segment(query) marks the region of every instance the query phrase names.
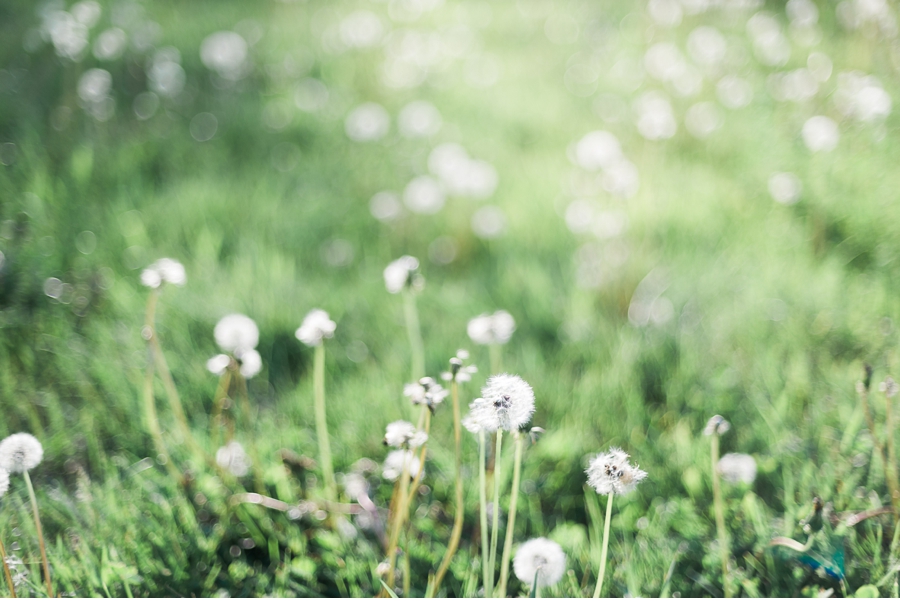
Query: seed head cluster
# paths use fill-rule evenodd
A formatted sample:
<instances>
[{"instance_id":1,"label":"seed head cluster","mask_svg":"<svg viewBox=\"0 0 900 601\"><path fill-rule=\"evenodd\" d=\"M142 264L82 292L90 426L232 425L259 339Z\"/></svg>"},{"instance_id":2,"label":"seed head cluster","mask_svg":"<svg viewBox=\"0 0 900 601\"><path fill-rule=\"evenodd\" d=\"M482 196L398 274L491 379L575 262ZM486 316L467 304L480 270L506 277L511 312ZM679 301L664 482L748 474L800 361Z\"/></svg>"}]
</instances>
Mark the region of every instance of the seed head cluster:
<instances>
[{"instance_id":1,"label":"seed head cluster","mask_svg":"<svg viewBox=\"0 0 900 601\"><path fill-rule=\"evenodd\" d=\"M415 405L426 405L433 412L443 401L448 396L449 392L445 389L432 378L428 377L424 377L417 382L405 385L404 390L404 395L410 398L411 402Z\"/></svg>"},{"instance_id":2,"label":"seed head cluster","mask_svg":"<svg viewBox=\"0 0 900 601\"><path fill-rule=\"evenodd\" d=\"M473 343L481 345L500 344L506 344L510 339L516 328L515 320L508 312L500 310L492 314L482 314L470 320L467 326L467 333Z\"/></svg>"},{"instance_id":3,"label":"seed head cluster","mask_svg":"<svg viewBox=\"0 0 900 601\"><path fill-rule=\"evenodd\" d=\"M43 460L43 449L41 444L33 435L26 433L18 433L9 436L0 442L0 468L11 473L19 473L32 470Z\"/></svg>"},{"instance_id":4,"label":"seed head cluster","mask_svg":"<svg viewBox=\"0 0 900 601\"><path fill-rule=\"evenodd\" d=\"M406 421L400 420L391 423L387 425L384 440L384 445L402 448L416 448L421 446L427 442L428 436L422 431L417 429L414 425Z\"/></svg>"},{"instance_id":5,"label":"seed head cluster","mask_svg":"<svg viewBox=\"0 0 900 601\"><path fill-rule=\"evenodd\" d=\"M330 319L328 313L320 309L312 309L305 317L300 327L297 329L295 334L298 340L310 347L315 347L322 344L323 339L333 337L336 327L335 322Z\"/></svg>"},{"instance_id":6,"label":"seed head cluster","mask_svg":"<svg viewBox=\"0 0 900 601\"><path fill-rule=\"evenodd\" d=\"M160 287L164 283L168 283L179 286L184 286L186 282L186 272L184 267L179 261L168 258L161 258L143 270L140 277L142 284L147 287L155 289Z\"/></svg>"},{"instance_id":7,"label":"seed head cluster","mask_svg":"<svg viewBox=\"0 0 900 601\"><path fill-rule=\"evenodd\" d=\"M537 575L537 587L543 587L552 586L561 580L565 572L566 566L566 555L558 543L542 537L530 540L520 545L514 557L513 568L516 577L530 587L535 581Z\"/></svg>"},{"instance_id":8,"label":"seed head cluster","mask_svg":"<svg viewBox=\"0 0 900 601\"><path fill-rule=\"evenodd\" d=\"M385 284L388 292L392 294L398 294L407 288L415 290L421 290L424 286L424 278L418 273L419 263L417 258L406 255L390 263L383 272Z\"/></svg>"},{"instance_id":9,"label":"seed head cluster","mask_svg":"<svg viewBox=\"0 0 900 601\"><path fill-rule=\"evenodd\" d=\"M646 478L647 472L639 469L637 465L631 466L628 460L629 455L619 448L613 447L607 453L596 456L591 462L586 472L588 476L588 484L594 488L598 494L607 495L614 493L618 495L622 495L632 492L642 480Z\"/></svg>"},{"instance_id":10,"label":"seed head cluster","mask_svg":"<svg viewBox=\"0 0 900 601\"><path fill-rule=\"evenodd\" d=\"M470 413L463 421L464 426L471 432L485 431L490 432L499 430L516 431L529 422L535 410L534 392L530 385L519 376L508 374L500 374L490 377L481 392L482 397L474 400L470 405Z\"/></svg>"},{"instance_id":11,"label":"seed head cluster","mask_svg":"<svg viewBox=\"0 0 900 601\"><path fill-rule=\"evenodd\" d=\"M259 330L255 322L250 318L241 314L230 314L219 320L214 329L214 337L218 346L226 353L230 353L238 363L240 373L246 378L252 378L262 370L262 357L256 349L259 341ZM222 375L231 363L231 357L226 354L220 354L207 361L207 369L214 374Z\"/></svg>"},{"instance_id":12,"label":"seed head cluster","mask_svg":"<svg viewBox=\"0 0 900 601\"><path fill-rule=\"evenodd\" d=\"M415 478L419 473L421 469L421 463L419 459L413 451L404 449L391 451L384 460L382 475L385 479L391 481L396 481L402 474L404 467L408 469L410 477Z\"/></svg>"}]
</instances>

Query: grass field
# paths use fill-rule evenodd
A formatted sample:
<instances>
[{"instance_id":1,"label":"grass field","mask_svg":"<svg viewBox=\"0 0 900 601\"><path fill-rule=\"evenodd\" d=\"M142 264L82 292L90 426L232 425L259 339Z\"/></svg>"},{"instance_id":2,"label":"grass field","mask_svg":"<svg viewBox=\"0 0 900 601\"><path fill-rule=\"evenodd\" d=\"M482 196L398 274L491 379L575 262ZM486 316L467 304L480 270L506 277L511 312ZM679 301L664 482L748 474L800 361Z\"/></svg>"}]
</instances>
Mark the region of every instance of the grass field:
<instances>
[{"instance_id":1,"label":"grass field","mask_svg":"<svg viewBox=\"0 0 900 601\"><path fill-rule=\"evenodd\" d=\"M658 0L649 2L390 0L247 2L44 3L9 0L0 7L0 385L4 433L31 432L44 446L44 461L33 471L54 585L62 596L373 596L383 591L385 549L372 515L340 513L357 502L342 488L342 475L362 472L384 521L394 486L380 475L386 424L419 416L402 393L413 368L402 297L386 292L382 270L401 255L417 256L426 285L416 297L427 375L437 378L460 347L480 370L459 392L465 410L491 373L490 351L466 336L470 318L503 308L516 319L516 333L500 351L502 369L528 380L537 398L533 424L547 432L525 449L514 542L545 536L563 545L567 572L544 596L589 596L596 585L606 500L585 485L588 460L613 445L623 448L649 475L633 493L615 499L604 596L723 596L724 587L706 423L716 413L730 421L721 452L751 454L758 468L752 483L722 483L729 580L739 596L897 595L900 560L895 519L888 484L896 403L879 392L879 383L898 372L900 138L890 98L897 96L900 53L895 6L872 0L813 2ZM454 511L453 417L447 401L434 414L424 477L412 503L397 592L421 597L448 544ZM258 323L262 372L248 380L249 420L234 405L235 439L258 454L250 476L229 479L202 460L218 448L211 422L219 379L205 368L217 349L212 329L223 315L245 313ZM168 459L153 444L142 394L151 357L142 330L150 290L140 284L141 271L160 257L173 257L186 266L187 285L160 287L156 330L200 453L183 439L162 378L152 380ZM324 344L327 421L343 510L322 512L323 478L314 412L314 353L293 334L311 309L326 309L337 328ZM16 476L0 505L0 539L15 558L19 596L45 595L37 538L25 486ZM462 542L438 595L482 595L476 438L463 431L465 514ZM237 501L255 479L291 512ZM810 537L801 529L816 496L825 503L823 526ZM856 387L871 364L872 432ZM470 157L455 164L431 152L451 142ZM514 456L507 446L499 471L508 491ZM527 596L532 584L511 577L508 596ZM778 536L810 544L802 552L772 542ZM403 110L413 101L431 103L417 115Z\"/></svg>"}]
</instances>

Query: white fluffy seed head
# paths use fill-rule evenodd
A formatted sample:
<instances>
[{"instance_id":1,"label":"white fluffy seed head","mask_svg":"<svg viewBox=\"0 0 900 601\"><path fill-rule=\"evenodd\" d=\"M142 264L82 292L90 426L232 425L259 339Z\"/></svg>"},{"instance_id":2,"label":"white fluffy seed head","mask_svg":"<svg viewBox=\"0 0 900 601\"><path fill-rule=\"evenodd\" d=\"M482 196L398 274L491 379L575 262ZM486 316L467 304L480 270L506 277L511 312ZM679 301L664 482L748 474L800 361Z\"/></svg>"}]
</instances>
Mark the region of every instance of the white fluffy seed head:
<instances>
[{"instance_id":1,"label":"white fluffy seed head","mask_svg":"<svg viewBox=\"0 0 900 601\"><path fill-rule=\"evenodd\" d=\"M499 344L506 344L510 339L516 328L515 320L508 312L500 310L492 314L482 314L470 320L467 326L467 334L473 342L480 345Z\"/></svg>"},{"instance_id":2,"label":"white fluffy seed head","mask_svg":"<svg viewBox=\"0 0 900 601\"><path fill-rule=\"evenodd\" d=\"M703 434L706 436L711 436L714 434L721 435L727 432L730 428L730 424L720 415L715 415L709 419L704 429Z\"/></svg>"},{"instance_id":3,"label":"white fluffy seed head","mask_svg":"<svg viewBox=\"0 0 900 601\"><path fill-rule=\"evenodd\" d=\"M250 318L241 314L229 314L219 320L214 329L214 336L217 344L224 351L236 354L255 348L259 340L259 331L255 322Z\"/></svg>"},{"instance_id":4,"label":"white fluffy seed head","mask_svg":"<svg viewBox=\"0 0 900 601\"><path fill-rule=\"evenodd\" d=\"M323 310L319 309L312 309L305 317L301 325L296 331L295 335L301 342L311 347L320 346L324 338L332 338L336 328L336 323L330 319L329 314Z\"/></svg>"},{"instance_id":5,"label":"white fluffy seed head","mask_svg":"<svg viewBox=\"0 0 900 601\"><path fill-rule=\"evenodd\" d=\"M560 545L546 538L534 538L520 545L513 560L513 567L516 577L528 586L532 586L537 575L537 587L543 587L552 586L561 580L566 568L566 556Z\"/></svg>"},{"instance_id":6,"label":"white fluffy seed head","mask_svg":"<svg viewBox=\"0 0 900 601\"><path fill-rule=\"evenodd\" d=\"M183 286L186 282L186 272L184 266L179 261L169 258L161 258L142 271L141 276L141 283L145 286L152 288L157 288L164 282L179 286Z\"/></svg>"},{"instance_id":7,"label":"white fluffy seed head","mask_svg":"<svg viewBox=\"0 0 900 601\"><path fill-rule=\"evenodd\" d=\"M217 450L215 459L217 464L224 469L228 470L234 477L245 477L249 472L252 464L248 454L246 453L241 444L235 441L232 441Z\"/></svg>"},{"instance_id":8,"label":"white fluffy seed head","mask_svg":"<svg viewBox=\"0 0 900 601\"><path fill-rule=\"evenodd\" d=\"M481 392L483 398L476 399L470 405L470 413L466 420L466 427L471 431L495 431L499 429L510 431L517 431L530 420L535 409L534 393L530 385L518 376L507 374L500 374L490 377Z\"/></svg>"},{"instance_id":9,"label":"white fluffy seed head","mask_svg":"<svg viewBox=\"0 0 900 601\"><path fill-rule=\"evenodd\" d=\"M607 495L614 493L618 495L623 495L633 491L641 481L645 479L648 473L639 469L637 465L631 466L628 461L629 455L617 447L611 447L608 453L598 455L591 462L586 472L588 476L588 484L594 488L598 494Z\"/></svg>"},{"instance_id":10,"label":"white fluffy seed head","mask_svg":"<svg viewBox=\"0 0 900 601\"><path fill-rule=\"evenodd\" d=\"M219 376L223 375L231 363L231 358L227 355L223 354L219 354L207 360L206 366L207 370L214 374Z\"/></svg>"},{"instance_id":11,"label":"white fluffy seed head","mask_svg":"<svg viewBox=\"0 0 900 601\"><path fill-rule=\"evenodd\" d=\"M397 480L402 474L404 467L407 467L410 477L414 478L418 475L421 468L421 462L414 452L409 450L396 450L389 453L385 459L383 467L383 476L386 480L393 481Z\"/></svg>"},{"instance_id":12,"label":"white fluffy seed head","mask_svg":"<svg viewBox=\"0 0 900 601\"><path fill-rule=\"evenodd\" d=\"M12 473L18 473L33 470L43 459L43 449L41 444L33 435L26 433L18 433L9 436L0 442L0 468Z\"/></svg>"},{"instance_id":13,"label":"white fluffy seed head","mask_svg":"<svg viewBox=\"0 0 900 601\"><path fill-rule=\"evenodd\" d=\"M737 483L752 484L755 480L757 472L757 465L755 459L750 455L739 453L728 453L721 458L718 464L718 471L724 480L731 483Z\"/></svg>"},{"instance_id":14,"label":"white fluffy seed head","mask_svg":"<svg viewBox=\"0 0 900 601\"><path fill-rule=\"evenodd\" d=\"M9 488L10 482L10 477L9 472L5 469L0 468L0 499L5 495Z\"/></svg>"},{"instance_id":15,"label":"white fluffy seed head","mask_svg":"<svg viewBox=\"0 0 900 601\"><path fill-rule=\"evenodd\" d=\"M262 362L260 353L254 349L251 349L241 352L238 358L240 365L240 373L244 378L249 379L258 374L262 368Z\"/></svg>"},{"instance_id":16,"label":"white fluffy seed head","mask_svg":"<svg viewBox=\"0 0 900 601\"><path fill-rule=\"evenodd\" d=\"M390 423L386 428L386 433L383 441L385 445L394 447L415 448L419 447L427 442L428 436L424 432L417 429L414 425L406 421L401 420Z\"/></svg>"},{"instance_id":17,"label":"white fluffy seed head","mask_svg":"<svg viewBox=\"0 0 900 601\"><path fill-rule=\"evenodd\" d=\"M407 287L417 289L423 287L423 280L418 273L419 261L414 257L406 255L390 263L385 269L383 273L386 287L389 293L394 294L398 294Z\"/></svg>"}]
</instances>

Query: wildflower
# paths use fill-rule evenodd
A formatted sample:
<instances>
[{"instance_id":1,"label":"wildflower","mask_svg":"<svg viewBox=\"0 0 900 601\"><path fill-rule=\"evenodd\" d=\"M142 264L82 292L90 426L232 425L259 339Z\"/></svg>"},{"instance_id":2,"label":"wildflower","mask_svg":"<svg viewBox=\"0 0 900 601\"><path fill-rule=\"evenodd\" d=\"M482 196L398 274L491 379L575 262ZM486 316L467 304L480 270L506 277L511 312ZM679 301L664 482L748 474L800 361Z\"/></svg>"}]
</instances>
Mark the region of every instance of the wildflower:
<instances>
[{"instance_id":1,"label":"wildflower","mask_svg":"<svg viewBox=\"0 0 900 601\"><path fill-rule=\"evenodd\" d=\"M223 375L231 363L231 357L224 354L219 354L209 359L206 364L207 370L214 374L219 376Z\"/></svg>"},{"instance_id":2,"label":"wildflower","mask_svg":"<svg viewBox=\"0 0 900 601\"><path fill-rule=\"evenodd\" d=\"M629 455L617 447L612 447L608 453L598 455L591 462L586 472L588 476L588 484L595 488L598 494L605 495L612 493L622 495L633 491L636 487L648 475L645 471L638 469L637 465L631 466L628 461Z\"/></svg>"},{"instance_id":3,"label":"wildflower","mask_svg":"<svg viewBox=\"0 0 900 601\"><path fill-rule=\"evenodd\" d=\"M254 349L243 351L237 358L240 363L240 372L245 378L250 379L259 373L262 368L262 362L260 353Z\"/></svg>"},{"instance_id":4,"label":"wildflower","mask_svg":"<svg viewBox=\"0 0 900 601\"><path fill-rule=\"evenodd\" d=\"M719 415L714 415L708 422L703 431L704 436L712 436L713 434L717 434L721 435L727 432L730 428L730 424L724 418Z\"/></svg>"},{"instance_id":5,"label":"wildflower","mask_svg":"<svg viewBox=\"0 0 900 601\"><path fill-rule=\"evenodd\" d=\"M500 310L491 315L487 314L483 314L470 320L467 326L467 333L471 340L476 344L484 345L497 344L506 344L510 339L515 330L516 326L514 318L506 311Z\"/></svg>"},{"instance_id":6,"label":"wildflower","mask_svg":"<svg viewBox=\"0 0 900 601\"><path fill-rule=\"evenodd\" d=\"M465 426L472 431L470 426L476 424L484 431L495 431L499 429L510 431L518 430L530 420L534 410L534 394L530 385L518 376L507 374L499 374L489 378L486 384L482 389L482 398L476 399L470 404L471 414L465 419L469 424Z\"/></svg>"},{"instance_id":7,"label":"wildflower","mask_svg":"<svg viewBox=\"0 0 900 601\"><path fill-rule=\"evenodd\" d=\"M896 396L900 390L900 385L889 376L879 385L879 390L885 394L889 398Z\"/></svg>"},{"instance_id":8,"label":"wildflower","mask_svg":"<svg viewBox=\"0 0 900 601\"><path fill-rule=\"evenodd\" d=\"M367 497L369 488L368 481L362 474L353 472L343 475L342 483L345 492L349 498L355 500L361 497Z\"/></svg>"},{"instance_id":9,"label":"wildflower","mask_svg":"<svg viewBox=\"0 0 900 601\"><path fill-rule=\"evenodd\" d=\"M383 477L390 481L395 481L400 477L405 466L408 470L409 474L413 479L417 477L421 468L421 462L414 452L406 449L391 451L385 459L383 466Z\"/></svg>"},{"instance_id":10,"label":"wildflower","mask_svg":"<svg viewBox=\"0 0 900 601\"><path fill-rule=\"evenodd\" d=\"M245 476L249 473L251 465L251 461L248 455L244 450L241 444L235 441L231 441L226 445L218 449L215 456L216 462L222 468L227 470L234 476L239 478Z\"/></svg>"},{"instance_id":11,"label":"wildflower","mask_svg":"<svg viewBox=\"0 0 900 601\"><path fill-rule=\"evenodd\" d=\"M414 405L426 405L433 412L438 404L439 406L448 395L450 393L440 385L436 383L434 379L429 377L425 377L420 379L417 383L412 383L404 385L404 395L410 398Z\"/></svg>"},{"instance_id":12,"label":"wildflower","mask_svg":"<svg viewBox=\"0 0 900 601\"><path fill-rule=\"evenodd\" d=\"M162 258L152 264L142 271L141 276L141 283L145 286L152 288L157 288L164 282L179 286L183 286L186 282L186 274L184 266L178 261L170 258Z\"/></svg>"},{"instance_id":13,"label":"wildflower","mask_svg":"<svg viewBox=\"0 0 900 601\"><path fill-rule=\"evenodd\" d=\"M250 318L241 314L229 314L219 320L214 329L214 336L217 344L224 351L239 354L239 352L256 348L259 341L259 331L255 322Z\"/></svg>"},{"instance_id":14,"label":"wildflower","mask_svg":"<svg viewBox=\"0 0 900 601\"><path fill-rule=\"evenodd\" d=\"M388 424L384 440L384 444L388 446L411 448L416 448L422 446L428 440L428 435L414 426L409 422L400 420Z\"/></svg>"},{"instance_id":15,"label":"wildflower","mask_svg":"<svg viewBox=\"0 0 900 601\"><path fill-rule=\"evenodd\" d=\"M387 266L383 273L386 287L389 293L394 294L398 294L405 288L409 287L410 289L419 290L424 286L424 278L418 273L419 261L414 257L406 255L394 261Z\"/></svg>"},{"instance_id":16,"label":"wildflower","mask_svg":"<svg viewBox=\"0 0 900 601\"><path fill-rule=\"evenodd\" d=\"M0 467L11 473L19 473L29 471L39 465L43 457L43 449L41 444L33 435L26 433L19 433L8 436L0 444Z\"/></svg>"},{"instance_id":17,"label":"wildflower","mask_svg":"<svg viewBox=\"0 0 900 601\"><path fill-rule=\"evenodd\" d=\"M551 586L560 581L565 572L566 564L566 556L559 544L548 539L542 537L530 540L520 545L513 560L513 567L516 578L529 585L535 582L537 576L537 587Z\"/></svg>"},{"instance_id":18,"label":"wildflower","mask_svg":"<svg viewBox=\"0 0 900 601\"><path fill-rule=\"evenodd\" d=\"M463 349L459 349L454 357L450 359L450 370L441 374L441 378L445 381L455 381L459 383L471 381L471 376L478 371L477 366L473 365L464 366L464 361L469 358L469 352Z\"/></svg>"},{"instance_id":19,"label":"wildflower","mask_svg":"<svg viewBox=\"0 0 900 601\"><path fill-rule=\"evenodd\" d=\"M336 327L335 322L330 319L328 313L320 309L313 309L305 317L301 325L296 331L295 336L302 342L308 346L313 347L320 345L324 338L332 338Z\"/></svg>"},{"instance_id":20,"label":"wildflower","mask_svg":"<svg viewBox=\"0 0 900 601\"><path fill-rule=\"evenodd\" d=\"M757 473L757 465L755 459L750 455L739 453L728 453L719 460L717 469L725 481L733 483L737 483L742 482L746 484L753 484Z\"/></svg>"}]
</instances>

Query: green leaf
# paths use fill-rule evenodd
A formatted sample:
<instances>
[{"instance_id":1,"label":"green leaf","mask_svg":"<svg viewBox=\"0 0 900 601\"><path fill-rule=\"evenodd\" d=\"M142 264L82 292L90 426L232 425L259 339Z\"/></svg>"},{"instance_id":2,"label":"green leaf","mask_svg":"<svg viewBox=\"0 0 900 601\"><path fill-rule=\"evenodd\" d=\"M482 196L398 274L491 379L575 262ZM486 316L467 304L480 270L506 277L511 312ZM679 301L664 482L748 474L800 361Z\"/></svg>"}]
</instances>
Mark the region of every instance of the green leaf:
<instances>
[{"instance_id":1,"label":"green leaf","mask_svg":"<svg viewBox=\"0 0 900 601\"><path fill-rule=\"evenodd\" d=\"M862 586L857 589L854 595L855 598L880 598L881 596L876 586L871 584L867 584Z\"/></svg>"},{"instance_id":2,"label":"green leaf","mask_svg":"<svg viewBox=\"0 0 900 601\"><path fill-rule=\"evenodd\" d=\"M381 583L383 587L392 598L398 598L397 594L382 580L380 580Z\"/></svg>"}]
</instances>

